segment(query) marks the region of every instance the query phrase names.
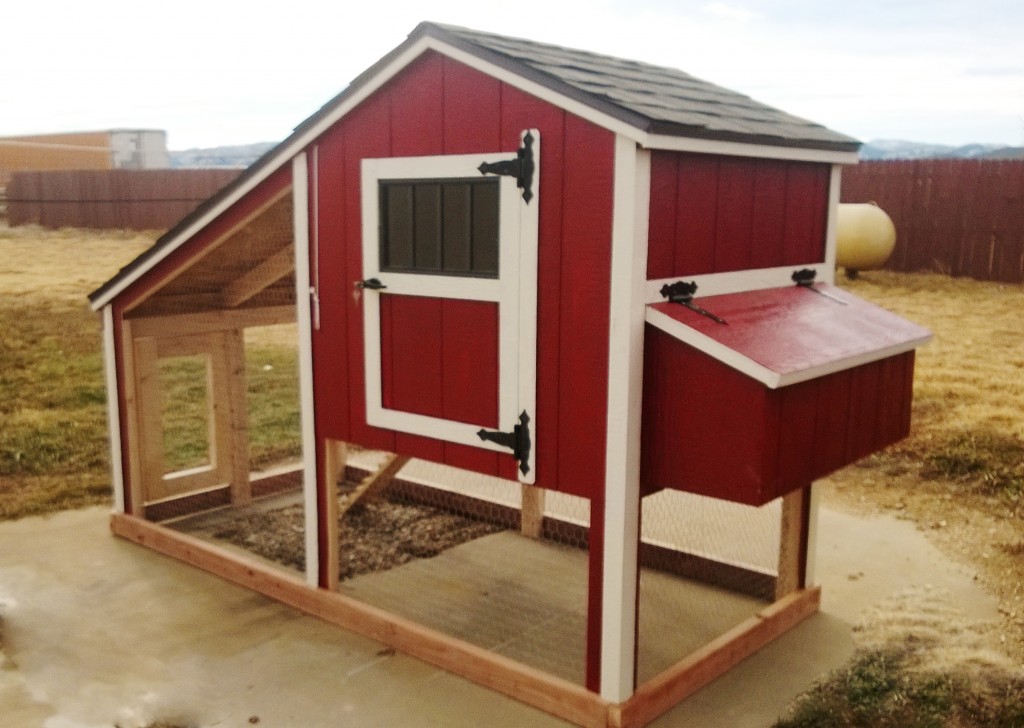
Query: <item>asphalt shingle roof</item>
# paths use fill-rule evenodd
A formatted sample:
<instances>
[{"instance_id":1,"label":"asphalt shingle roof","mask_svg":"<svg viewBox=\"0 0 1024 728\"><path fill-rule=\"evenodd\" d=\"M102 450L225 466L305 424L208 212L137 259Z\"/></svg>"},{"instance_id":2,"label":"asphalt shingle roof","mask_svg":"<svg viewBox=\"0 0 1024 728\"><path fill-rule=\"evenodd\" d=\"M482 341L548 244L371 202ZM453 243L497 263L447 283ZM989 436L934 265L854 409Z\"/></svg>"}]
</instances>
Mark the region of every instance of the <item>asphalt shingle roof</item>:
<instances>
[{"instance_id":1,"label":"asphalt shingle roof","mask_svg":"<svg viewBox=\"0 0 1024 728\"><path fill-rule=\"evenodd\" d=\"M747 96L708 82L679 70L521 39L507 37L437 23L421 23L410 36L430 35L478 55L482 52L509 70L518 72L648 132L677 136L855 152L861 143L855 139L754 100Z\"/></svg>"}]
</instances>

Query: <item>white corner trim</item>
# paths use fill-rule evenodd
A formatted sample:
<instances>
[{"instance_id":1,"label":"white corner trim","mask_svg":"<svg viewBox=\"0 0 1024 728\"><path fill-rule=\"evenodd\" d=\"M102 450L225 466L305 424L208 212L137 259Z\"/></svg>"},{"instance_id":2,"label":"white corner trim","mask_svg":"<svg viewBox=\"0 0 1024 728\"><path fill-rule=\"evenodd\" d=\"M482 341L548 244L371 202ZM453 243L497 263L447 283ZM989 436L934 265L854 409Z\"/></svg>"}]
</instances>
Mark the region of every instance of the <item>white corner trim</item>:
<instances>
[{"instance_id":1,"label":"white corner trim","mask_svg":"<svg viewBox=\"0 0 1024 728\"><path fill-rule=\"evenodd\" d=\"M837 231L838 209L840 200L842 167L837 164L832 166L830 174L826 232L826 238L824 270L820 271L817 280L834 285L835 278L837 247Z\"/></svg>"},{"instance_id":2,"label":"white corner trim","mask_svg":"<svg viewBox=\"0 0 1024 728\"><path fill-rule=\"evenodd\" d=\"M612 702L621 702L633 695L636 646L636 605L640 496L640 453L645 308L645 282L650 186L650 153L639 149L632 138L622 135L616 136L613 201L608 368L607 427L605 454L605 496L602 597L600 696Z\"/></svg>"},{"instance_id":3,"label":"white corner trim","mask_svg":"<svg viewBox=\"0 0 1024 728\"><path fill-rule=\"evenodd\" d=\"M797 161L819 162L835 164L858 164L858 152L849 152L756 144L653 134L647 134L639 141L644 148L674 151Z\"/></svg>"},{"instance_id":4,"label":"white corner trim","mask_svg":"<svg viewBox=\"0 0 1024 728\"><path fill-rule=\"evenodd\" d=\"M833 270L827 262L818 262L769 268L687 276L680 276L646 281L646 303L660 303L666 300L660 292L663 285L682 280L696 282L698 286L698 297L703 297L783 287L794 285L792 275L795 271L807 268L816 271L816 281L826 280Z\"/></svg>"},{"instance_id":5,"label":"white corner trim","mask_svg":"<svg viewBox=\"0 0 1024 728\"><path fill-rule=\"evenodd\" d=\"M120 403L118 387L113 315L112 306L108 304L102 308L105 381L106 385L108 421L114 512L125 513L125 502L121 436L120 425Z\"/></svg>"},{"instance_id":6,"label":"white corner trim","mask_svg":"<svg viewBox=\"0 0 1024 728\"><path fill-rule=\"evenodd\" d=\"M309 192L306 153L300 153L292 161L293 230L295 258L296 309L298 329L300 404L303 471L304 518L305 528L305 578L308 585L316 587L319 581L319 546L318 481L316 463L315 405L314 401L311 311L310 307L309 240Z\"/></svg>"}]
</instances>

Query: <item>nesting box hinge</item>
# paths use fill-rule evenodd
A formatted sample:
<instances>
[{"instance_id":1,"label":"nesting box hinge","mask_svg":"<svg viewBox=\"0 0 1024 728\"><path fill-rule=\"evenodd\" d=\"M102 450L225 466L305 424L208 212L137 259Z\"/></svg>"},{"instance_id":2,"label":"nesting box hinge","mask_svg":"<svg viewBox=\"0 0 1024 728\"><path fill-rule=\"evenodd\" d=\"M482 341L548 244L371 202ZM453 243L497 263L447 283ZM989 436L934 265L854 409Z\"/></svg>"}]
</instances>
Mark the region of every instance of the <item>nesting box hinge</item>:
<instances>
[{"instance_id":1,"label":"nesting box hinge","mask_svg":"<svg viewBox=\"0 0 1024 728\"><path fill-rule=\"evenodd\" d=\"M711 319L720 324L727 325L727 321L712 313L693 303L693 298L698 286L696 282L677 281L671 284L665 284L660 290L661 295L670 301L684 306L698 314Z\"/></svg>"},{"instance_id":2,"label":"nesting box hinge","mask_svg":"<svg viewBox=\"0 0 1024 728\"><path fill-rule=\"evenodd\" d=\"M514 159L492 162L483 162L478 168L482 175L491 174L515 177L517 182L517 187L523 190L522 196L527 205L533 197L532 189L535 166L533 151L534 137L528 131L523 138L523 142Z\"/></svg>"},{"instance_id":3,"label":"nesting box hinge","mask_svg":"<svg viewBox=\"0 0 1024 728\"><path fill-rule=\"evenodd\" d=\"M515 425L511 432L491 431L480 429L477 433L481 440L489 441L512 450L514 456L519 463L519 469L524 476L531 470L528 464L531 447L531 439L529 427L530 418L525 410L519 415L519 424Z\"/></svg>"},{"instance_id":4,"label":"nesting box hinge","mask_svg":"<svg viewBox=\"0 0 1024 728\"><path fill-rule=\"evenodd\" d=\"M816 271L810 268L806 268L795 271L791 277L798 287L805 288L842 305L847 305L846 302L826 292L814 287L816 275Z\"/></svg>"}]
</instances>

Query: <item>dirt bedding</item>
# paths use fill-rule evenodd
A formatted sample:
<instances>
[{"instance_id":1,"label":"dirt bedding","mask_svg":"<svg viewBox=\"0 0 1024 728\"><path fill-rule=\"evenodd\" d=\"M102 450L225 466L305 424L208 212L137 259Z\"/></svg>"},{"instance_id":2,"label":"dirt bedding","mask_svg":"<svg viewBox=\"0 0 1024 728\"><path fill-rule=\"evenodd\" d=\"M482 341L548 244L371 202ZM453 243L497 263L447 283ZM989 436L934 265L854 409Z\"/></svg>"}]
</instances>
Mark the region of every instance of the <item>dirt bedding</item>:
<instances>
[{"instance_id":1,"label":"dirt bedding","mask_svg":"<svg viewBox=\"0 0 1024 728\"><path fill-rule=\"evenodd\" d=\"M343 580L359 575L387 570L419 558L430 558L449 548L504 529L499 526L467 518L427 506L400 502L385 498L355 505L341 518L339 533L340 568L339 578ZM304 569L304 521L302 505L294 505L276 510L239 514L211 529L210 535L238 546L277 563L294 568Z\"/></svg>"}]
</instances>

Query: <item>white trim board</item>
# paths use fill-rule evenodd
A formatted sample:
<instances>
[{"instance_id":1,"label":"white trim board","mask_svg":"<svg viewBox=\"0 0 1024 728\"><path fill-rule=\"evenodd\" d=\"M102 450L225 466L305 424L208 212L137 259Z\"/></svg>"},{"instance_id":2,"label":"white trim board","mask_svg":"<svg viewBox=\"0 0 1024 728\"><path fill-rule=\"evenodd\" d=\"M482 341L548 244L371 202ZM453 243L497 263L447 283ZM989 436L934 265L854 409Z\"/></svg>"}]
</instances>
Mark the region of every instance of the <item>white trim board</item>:
<instances>
[{"instance_id":1,"label":"white trim board","mask_svg":"<svg viewBox=\"0 0 1024 728\"><path fill-rule=\"evenodd\" d=\"M607 413L605 456L605 495L602 595L600 694L606 701L621 702L633 695L636 636L640 499L640 450L642 409L645 293L650 186L650 152L639 149L631 138L621 135L616 138L611 251Z\"/></svg>"},{"instance_id":2,"label":"white trim board","mask_svg":"<svg viewBox=\"0 0 1024 728\"><path fill-rule=\"evenodd\" d=\"M697 152L711 154L851 164L857 163L857 153L730 142L651 134L573 99L430 36L425 36L412 43L316 123L282 143L272 158L251 177L166 243L148 260L91 304L96 312L283 166L290 159L301 152L369 96L426 51L435 51L631 140L645 148Z\"/></svg>"},{"instance_id":3,"label":"white trim board","mask_svg":"<svg viewBox=\"0 0 1024 728\"><path fill-rule=\"evenodd\" d=\"M834 272L827 263L815 262L810 263L769 268L720 273L694 275L648 280L646 284L646 300L648 304L665 302L666 298L660 293L662 286L680 281L696 282L698 286L696 300L702 297L776 288L795 285L792 276L795 271L808 268L816 272L816 281L830 282Z\"/></svg>"},{"instance_id":4,"label":"white trim board","mask_svg":"<svg viewBox=\"0 0 1024 728\"><path fill-rule=\"evenodd\" d=\"M305 536L305 579L308 584L315 587L319 581L319 554L318 481L316 463L316 445L312 342L312 322L310 302L309 243L309 193L306 153L295 156L292 163L293 229L295 252L295 280L299 359L299 377Z\"/></svg>"},{"instance_id":5,"label":"white trim board","mask_svg":"<svg viewBox=\"0 0 1024 728\"><path fill-rule=\"evenodd\" d=\"M112 307L108 305L102 308L104 366L107 402L108 421L114 507L116 513L125 513L125 501L122 453L120 406L119 390L117 380L116 350L114 336L114 324Z\"/></svg>"},{"instance_id":6,"label":"white trim board","mask_svg":"<svg viewBox=\"0 0 1024 728\"><path fill-rule=\"evenodd\" d=\"M646 309L646 322L696 349L760 382L772 390L810 380L911 351L927 343L932 337L928 335L899 344L860 354L831 361L825 364L785 374L777 373L731 348L680 322L648 305Z\"/></svg>"}]
</instances>

